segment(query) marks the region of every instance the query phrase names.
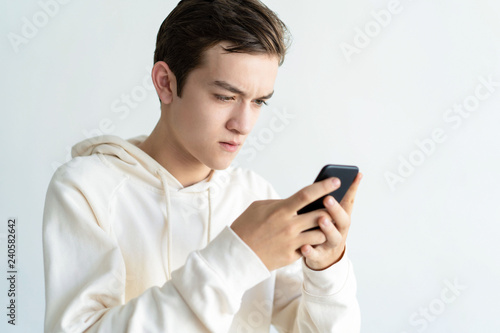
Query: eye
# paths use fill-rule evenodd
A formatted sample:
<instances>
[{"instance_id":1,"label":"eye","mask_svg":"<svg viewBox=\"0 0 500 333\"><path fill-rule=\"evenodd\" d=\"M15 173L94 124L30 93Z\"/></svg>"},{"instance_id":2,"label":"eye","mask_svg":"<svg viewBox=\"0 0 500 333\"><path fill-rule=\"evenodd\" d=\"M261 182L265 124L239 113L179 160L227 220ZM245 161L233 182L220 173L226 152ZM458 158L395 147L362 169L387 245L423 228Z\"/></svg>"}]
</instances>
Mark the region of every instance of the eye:
<instances>
[{"instance_id":1,"label":"eye","mask_svg":"<svg viewBox=\"0 0 500 333\"><path fill-rule=\"evenodd\" d=\"M223 96L221 95L215 95L216 98L221 101L226 102L231 101L229 100L234 100L234 97Z\"/></svg>"},{"instance_id":2,"label":"eye","mask_svg":"<svg viewBox=\"0 0 500 333\"><path fill-rule=\"evenodd\" d=\"M258 99L259 100L255 100L255 103L259 106L267 105L267 104L264 100Z\"/></svg>"}]
</instances>

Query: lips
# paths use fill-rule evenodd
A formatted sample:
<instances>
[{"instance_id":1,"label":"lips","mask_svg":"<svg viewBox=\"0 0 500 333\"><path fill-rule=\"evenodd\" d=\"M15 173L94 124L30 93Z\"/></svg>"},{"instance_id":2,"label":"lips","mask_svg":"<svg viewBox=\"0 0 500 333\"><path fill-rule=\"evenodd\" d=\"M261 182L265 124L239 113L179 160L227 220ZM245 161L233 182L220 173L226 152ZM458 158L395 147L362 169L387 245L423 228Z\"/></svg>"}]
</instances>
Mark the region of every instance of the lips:
<instances>
[{"instance_id":1,"label":"lips","mask_svg":"<svg viewBox=\"0 0 500 333\"><path fill-rule=\"evenodd\" d=\"M219 142L219 143L223 149L229 152L235 152L239 149L240 143L235 141L228 141L226 142Z\"/></svg>"},{"instance_id":2,"label":"lips","mask_svg":"<svg viewBox=\"0 0 500 333\"><path fill-rule=\"evenodd\" d=\"M239 142L233 141L225 141L227 142L223 142L221 143L226 143L232 145L239 146L240 144Z\"/></svg>"}]
</instances>

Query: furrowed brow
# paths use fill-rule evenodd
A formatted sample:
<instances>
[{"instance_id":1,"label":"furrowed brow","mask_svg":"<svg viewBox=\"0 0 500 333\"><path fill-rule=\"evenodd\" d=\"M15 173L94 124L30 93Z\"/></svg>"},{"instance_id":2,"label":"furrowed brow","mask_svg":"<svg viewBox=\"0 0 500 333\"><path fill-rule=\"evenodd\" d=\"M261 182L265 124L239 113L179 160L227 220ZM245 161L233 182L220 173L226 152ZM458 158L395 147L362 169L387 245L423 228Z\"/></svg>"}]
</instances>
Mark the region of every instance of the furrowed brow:
<instances>
[{"instance_id":1,"label":"furrowed brow","mask_svg":"<svg viewBox=\"0 0 500 333\"><path fill-rule=\"evenodd\" d=\"M265 96L259 98L257 99L262 99L266 100L264 99L269 99L273 96L274 92L274 89L271 93Z\"/></svg>"},{"instance_id":2,"label":"furrowed brow","mask_svg":"<svg viewBox=\"0 0 500 333\"><path fill-rule=\"evenodd\" d=\"M242 95L240 96L246 97L246 93L241 90L238 88L224 81L217 80L212 82L211 81L210 85L219 87L223 89L231 92L235 94ZM265 96L257 98L258 99L267 99L271 98L274 93L274 91L269 94Z\"/></svg>"},{"instance_id":3,"label":"furrowed brow","mask_svg":"<svg viewBox=\"0 0 500 333\"><path fill-rule=\"evenodd\" d=\"M215 86L216 86L231 92L237 94L244 96L246 95L243 91L239 89L224 81L222 81L216 80L209 84Z\"/></svg>"}]
</instances>

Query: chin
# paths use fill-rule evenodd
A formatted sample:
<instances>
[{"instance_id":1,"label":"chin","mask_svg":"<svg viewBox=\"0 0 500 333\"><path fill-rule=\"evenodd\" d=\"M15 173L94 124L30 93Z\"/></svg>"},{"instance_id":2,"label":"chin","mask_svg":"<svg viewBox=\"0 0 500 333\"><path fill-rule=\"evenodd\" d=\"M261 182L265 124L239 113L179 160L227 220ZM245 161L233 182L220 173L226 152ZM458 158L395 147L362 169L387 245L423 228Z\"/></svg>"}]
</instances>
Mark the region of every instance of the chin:
<instances>
[{"instance_id":1,"label":"chin","mask_svg":"<svg viewBox=\"0 0 500 333\"><path fill-rule=\"evenodd\" d=\"M211 169L218 170L223 170L228 168L231 164L233 160L234 159L218 159L220 160L215 160L209 161L209 163L205 165Z\"/></svg>"}]
</instances>

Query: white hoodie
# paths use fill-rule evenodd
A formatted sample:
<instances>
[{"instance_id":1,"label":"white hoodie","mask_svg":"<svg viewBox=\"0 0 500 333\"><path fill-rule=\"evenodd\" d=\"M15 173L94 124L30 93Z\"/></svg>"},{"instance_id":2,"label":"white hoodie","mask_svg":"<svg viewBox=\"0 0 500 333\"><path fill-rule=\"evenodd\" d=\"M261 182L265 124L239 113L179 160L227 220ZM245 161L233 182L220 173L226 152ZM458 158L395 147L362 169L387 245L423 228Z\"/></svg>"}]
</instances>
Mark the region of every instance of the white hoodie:
<instances>
[{"instance_id":1,"label":"white hoodie","mask_svg":"<svg viewBox=\"0 0 500 333\"><path fill-rule=\"evenodd\" d=\"M281 332L359 332L359 309L355 294L356 284L350 261L345 255L338 263L323 271L310 271L301 259L292 265L270 272L258 257L228 226L255 200L279 198L271 185L253 172L238 168L214 171L210 178L185 188L165 169L137 146L146 136L125 140L109 135L85 140L74 146L72 152L74 158L56 171L48 188L44 212L43 235L46 299L45 332L172 332L179 333L202 332L269 332L271 323Z\"/></svg>"}]
</instances>

